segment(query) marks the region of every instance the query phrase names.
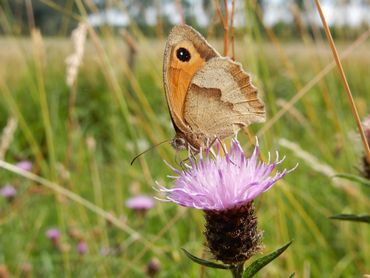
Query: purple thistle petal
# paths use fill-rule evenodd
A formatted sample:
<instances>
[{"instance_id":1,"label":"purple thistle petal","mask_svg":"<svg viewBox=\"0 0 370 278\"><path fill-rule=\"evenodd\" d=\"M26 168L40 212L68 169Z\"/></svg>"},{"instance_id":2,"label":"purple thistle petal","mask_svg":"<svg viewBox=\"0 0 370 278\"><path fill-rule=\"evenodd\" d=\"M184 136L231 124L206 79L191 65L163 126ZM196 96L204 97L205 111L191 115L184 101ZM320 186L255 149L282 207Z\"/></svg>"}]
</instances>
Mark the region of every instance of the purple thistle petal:
<instances>
[{"instance_id":1,"label":"purple thistle petal","mask_svg":"<svg viewBox=\"0 0 370 278\"><path fill-rule=\"evenodd\" d=\"M187 169L183 171L175 170L178 176L173 177L174 187L169 189L162 186L157 183L158 191L166 194L166 200L176 203L183 206L206 210L213 210L220 211L229 209L237 206L241 206L250 201L269 189L280 179L295 169L295 167L289 171L276 172L275 176L270 176L275 169L284 159L279 160L279 156L277 152L275 162L270 163L270 153L267 164L258 160L259 150L258 139L256 145L251 157L247 158L244 153L237 139L233 139L229 152L223 154L221 142L216 141L213 148L205 148L205 155L199 155L196 161L191 156L189 159L191 166Z\"/></svg>"}]
</instances>

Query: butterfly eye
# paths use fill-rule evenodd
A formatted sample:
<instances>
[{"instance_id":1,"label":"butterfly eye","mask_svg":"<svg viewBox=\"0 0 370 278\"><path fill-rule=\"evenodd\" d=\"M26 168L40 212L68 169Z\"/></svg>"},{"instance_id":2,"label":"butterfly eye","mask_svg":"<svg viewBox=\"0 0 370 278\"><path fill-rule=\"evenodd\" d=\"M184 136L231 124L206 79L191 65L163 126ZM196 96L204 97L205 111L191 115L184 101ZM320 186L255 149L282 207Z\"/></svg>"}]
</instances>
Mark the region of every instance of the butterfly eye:
<instances>
[{"instance_id":1,"label":"butterfly eye","mask_svg":"<svg viewBox=\"0 0 370 278\"><path fill-rule=\"evenodd\" d=\"M188 62L191 58L190 52L186 49L182 47L181 46L178 50L177 48L176 54L177 58L181 61L184 62Z\"/></svg>"}]
</instances>

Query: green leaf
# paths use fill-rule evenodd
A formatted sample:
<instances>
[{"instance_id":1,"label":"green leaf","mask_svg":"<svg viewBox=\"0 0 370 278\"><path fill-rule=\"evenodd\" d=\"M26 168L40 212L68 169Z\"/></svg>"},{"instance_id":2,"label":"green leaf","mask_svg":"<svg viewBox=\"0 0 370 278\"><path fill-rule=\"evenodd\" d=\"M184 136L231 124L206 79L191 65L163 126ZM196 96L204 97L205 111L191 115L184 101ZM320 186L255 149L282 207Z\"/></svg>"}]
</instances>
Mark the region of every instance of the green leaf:
<instances>
[{"instance_id":1,"label":"green leaf","mask_svg":"<svg viewBox=\"0 0 370 278\"><path fill-rule=\"evenodd\" d=\"M280 255L289 247L292 242L293 241L291 241L286 244L280 248L265 256L260 258L255 261L245 269L244 275L243 278L248 278L252 277L261 269L269 263Z\"/></svg>"},{"instance_id":2,"label":"green leaf","mask_svg":"<svg viewBox=\"0 0 370 278\"><path fill-rule=\"evenodd\" d=\"M351 221L357 222L370 223L370 215L361 215L343 214L340 214L332 216L331 215L330 219L340 220Z\"/></svg>"},{"instance_id":3,"label":"green leaf","mask_svg":"<svg viewBox=\"0 0 370 278\"><path fill-rule=\"evenodd\" d=\"M289 277L290 278L296 277L295 276L295 272L294 272L290 274Z\"/></svg>"},{"instance_id":4,"label":"green leaf","mask_svg":"<svg viewBox=\"0 0 370 278\"><path fill-rule=\"evenodd\" d=\"M357 183L361 184L365 186L369 186L370 188L370 181L366 179L359 176L354 175L350 174L338 174L332 177L335 177L342 178L353 181Z\"/></svg>"},{"instance_id":5,"label":"green leaf","mask_svg":"<svg viewBox=\"0 0 370 278\"><path fill-rule=\"evenodd\" d=\"M187 256L188 257L193 261L201 265L203 265L211 268L222 269L228 269L228 270L233 268L236 267L232 265L228 265L220 264L208 261L197 257L193 255L183 248L181 248Z\"/></svg>"}]
</instances>

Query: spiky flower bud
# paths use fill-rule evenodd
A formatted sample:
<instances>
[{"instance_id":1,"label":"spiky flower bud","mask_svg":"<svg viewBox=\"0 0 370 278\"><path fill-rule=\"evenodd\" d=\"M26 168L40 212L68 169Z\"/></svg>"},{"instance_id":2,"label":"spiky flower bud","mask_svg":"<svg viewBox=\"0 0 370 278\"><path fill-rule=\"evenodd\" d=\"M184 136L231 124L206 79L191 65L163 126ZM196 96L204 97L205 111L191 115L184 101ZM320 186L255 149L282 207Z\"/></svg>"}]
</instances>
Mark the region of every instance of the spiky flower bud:
<instances>
[{"instance_id":1,"label":"spiky flower bud","mask_svg":"<svg viewBox=\"0 0 370 278\"><path fill-rule=\"evenodd\" d=\"M154 277L160 272L161 266L160 261L156 258L152 258L149 262L146 267L146 273L147 273L149 277Z\"/></svg>"}]
</instances>

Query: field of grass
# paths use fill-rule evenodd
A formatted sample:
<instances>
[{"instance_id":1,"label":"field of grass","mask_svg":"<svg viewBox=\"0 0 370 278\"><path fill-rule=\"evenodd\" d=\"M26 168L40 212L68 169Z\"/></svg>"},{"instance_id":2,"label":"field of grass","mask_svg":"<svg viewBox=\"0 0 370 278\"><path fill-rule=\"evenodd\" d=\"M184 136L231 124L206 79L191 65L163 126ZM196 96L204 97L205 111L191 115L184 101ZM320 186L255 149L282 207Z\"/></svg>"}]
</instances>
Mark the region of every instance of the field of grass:
<instances>
[{"instance_id":1,"label":"field of grass","mask_svg":"<svg viewBox=\"0 0 370 278\"><path fill-rule=\"evenodd\" d=\"M29 277L144 277L147 263L155 257L160 261L161 270L157 277L225 277L228 273L203 268L189 261L181 251L182 247L199 256L209 257L204 245L202 212L159 202L145 215L139 215L124 206L127 199L138 194L159 195L152 188L156 181L169 186L171 181L166 177L170 172L163 159L176 166L176 154L169 144L164 144L145 154L131 167L130 162L135 155L152 145L170 138L174 135L166 105L162 82L162 57L165 41L140 38L134 68L129 68L127 47L119 37L103 36L99 38L90 34L75 88L66 86L66 57L74 51L68 39L38 37L36 33L32 38L0 37L0 132L7 124L9 119L16 118L17 126L3 159L11 164L25 159L33 162L32 173L42 178L29 174L20 175L4 169L0 169L0 186L11 183L17 190L17 197L11 202L0 199L0 269L6 267L11 275ZM292 246L280 257L262 271L259 277L287 277L295 271L297 277L357 277L370 272L370 230L366 224L334 221L327 218L333 214L346 213L362 214L370 210L368 191L347 181L331 178L336 173L357 173L363 150L344 90L334 66L313 83L313 79L332 62L332 56L324 38L313 41L307 37L295 42L285 43L262 41L254 32L246 30L244 38L236 41L236 58L253 77L267 108L267 123L254 125L239 134L239 138L250 154L254 135L258 134L263 158L277 150L288 157L280 167L292 168L299 162L299 167L276 186L256 201L260 229L264 230L264 253L272 251L290 240L294 241ZM365 41L346 54L343 63L361 118L369 114L370 92L370 43ZM61 242L57 248L44 234L51 227L57 227L61 232ZM296 104L276 118L295 94L307 92ZM79 255L75 248L80 239L88 244L88 253ZM343 54L354 42L338 43L339 52ZM212 41L216 48L222 52L222 42Z\"/></svg>"}]
</instances>

